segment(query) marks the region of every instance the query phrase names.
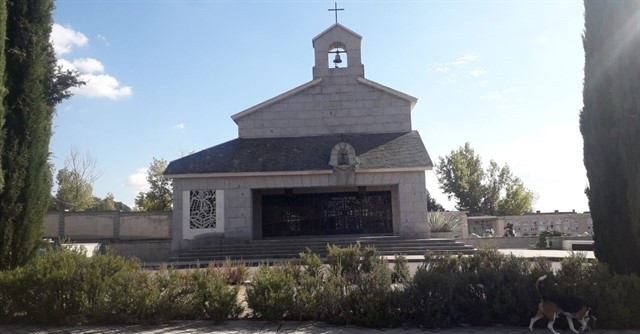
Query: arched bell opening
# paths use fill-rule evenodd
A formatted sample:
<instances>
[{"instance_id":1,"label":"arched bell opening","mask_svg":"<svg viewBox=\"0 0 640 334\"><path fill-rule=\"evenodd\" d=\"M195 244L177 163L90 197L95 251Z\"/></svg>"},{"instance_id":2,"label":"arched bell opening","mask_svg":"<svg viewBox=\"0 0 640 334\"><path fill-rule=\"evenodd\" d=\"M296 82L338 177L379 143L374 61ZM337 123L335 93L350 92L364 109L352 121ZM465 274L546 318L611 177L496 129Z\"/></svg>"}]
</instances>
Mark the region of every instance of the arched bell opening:
<instances>
[{"instance_id":1,"label":"arched bell opening","mask_svg":"<svg viewBox=\"0 0 640 334\"><path fill-rule=\"evenodd\" d=\"M347 55L346 48L343 44L339 43L335 43L330 49L328 53L328 62L329 68L344 68L348 67L348 59Z\"/></svg>"}]
</instances>

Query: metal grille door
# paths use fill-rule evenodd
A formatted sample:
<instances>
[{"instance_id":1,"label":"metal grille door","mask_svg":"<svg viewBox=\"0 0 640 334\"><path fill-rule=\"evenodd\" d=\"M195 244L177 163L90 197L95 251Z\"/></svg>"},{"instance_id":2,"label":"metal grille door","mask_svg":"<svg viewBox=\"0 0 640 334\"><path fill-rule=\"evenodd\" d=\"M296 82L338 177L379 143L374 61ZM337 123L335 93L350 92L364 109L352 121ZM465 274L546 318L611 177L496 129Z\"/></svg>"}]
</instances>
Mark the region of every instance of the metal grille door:
<instances>
[{"instance_id":1,"label":"metal grille door","mask_svg":"<svg viewBox=\"0 0 640 334\"><path fill-rule=\"evenodd\" d=\"M392 214L391 195L389 191L379 191L377 192L346 192L303 194L266 195L262 196L262 233L264 237L307 235L358 234L392 233Z\"/></svg>"}]
</instances>

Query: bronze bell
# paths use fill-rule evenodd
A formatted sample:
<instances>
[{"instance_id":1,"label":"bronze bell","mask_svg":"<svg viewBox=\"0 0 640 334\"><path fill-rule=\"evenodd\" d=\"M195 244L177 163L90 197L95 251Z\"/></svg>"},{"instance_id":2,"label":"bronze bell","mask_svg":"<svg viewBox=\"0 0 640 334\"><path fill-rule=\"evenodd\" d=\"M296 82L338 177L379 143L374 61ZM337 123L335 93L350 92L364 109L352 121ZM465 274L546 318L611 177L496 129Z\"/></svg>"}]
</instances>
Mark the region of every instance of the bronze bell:
<instances>
[{"instance_id":1,"label":"bronze bell","mask_svg":"<svg viewBox=\"0 0 640 334\"><path fill-rule=\"evenodd\" d=\"M341 60L339 52L337 52L335 57L333 61L335 64L339 64L342 63L342 60Z\"/></svg>"}]
</instances>

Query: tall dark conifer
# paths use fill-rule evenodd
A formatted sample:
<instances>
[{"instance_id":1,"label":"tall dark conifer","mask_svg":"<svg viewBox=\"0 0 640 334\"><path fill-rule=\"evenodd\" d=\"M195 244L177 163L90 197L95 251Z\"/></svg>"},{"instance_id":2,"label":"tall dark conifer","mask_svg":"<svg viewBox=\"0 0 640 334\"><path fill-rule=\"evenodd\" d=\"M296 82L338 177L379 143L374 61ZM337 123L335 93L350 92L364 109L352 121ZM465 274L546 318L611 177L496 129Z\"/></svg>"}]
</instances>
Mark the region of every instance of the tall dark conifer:
<instances>
[{"instance_id":1,"label":"tall dark conifer","mask_svg":"<svg viewBox=\"0 0 640 334\"><path fill-rule=\"evenodd\" d=\"M54 104L50 103L47 93L50 89L56 70L55 58L49 40L51 29L53 4L52 0L31 0L27 1L7 1L5 85L8 91L4 99L5 113L4 136L4 145L1 155L5 184L0 196L0 268L12 268L23 264L36 252L41 234L41 226L48 204L52 178L48 163L49 147L54 109Z\"/></svg>"},{"instance_id":2,"label":"tall dark conifer","mask_svg":"<svg viewBox=\"0 0 640 334\"><path fill-rule=\"evenodd\" d=\"M3 99L6 94L6 89L4 85L5 56L4 53L5 49L6 27L6 20L7 16L6 9L6 0L0 0L0 152L2 152L4 137L2 129L4 121L4 106L2 103ZM2 191L4 183L4 175L1 160L0 161L0 192Z\"/></svg>"},{"instance_id":3,"label":"tall dark conifer","mask_svg":"<svg viewBox=\"0 0 640 334\"><path fill-rule=\"evenodd\" d=\"M598 259L609 264L612 271L619 273L640 273L640 0L600 1L586 0L585 5L585 31L583 40L586 60L583 96L584 106L580 116L580 126L584 141L584 158L589 184L587 193L594 226L595 252Z\"/></svg>"}]
</instances>

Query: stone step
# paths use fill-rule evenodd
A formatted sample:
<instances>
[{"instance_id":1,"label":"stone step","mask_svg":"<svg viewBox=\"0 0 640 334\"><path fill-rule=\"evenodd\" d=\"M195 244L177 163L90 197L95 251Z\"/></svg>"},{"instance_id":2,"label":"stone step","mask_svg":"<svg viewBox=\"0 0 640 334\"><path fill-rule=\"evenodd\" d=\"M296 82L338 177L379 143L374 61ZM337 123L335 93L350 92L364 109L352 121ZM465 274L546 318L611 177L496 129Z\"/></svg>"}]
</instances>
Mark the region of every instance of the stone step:
<instances>
[{"instance_id":1,"label":"stone step","mask_svg":"<svg viewBox=\"0 0 640 334\"><path fill-rule=\"evenodd\" d=\"M271 252L297 254L304 251L308 248L315 253L326 253L327 249L326 246L312 247L292 247L287 246L283 247L266 248L264 247L259 248L229 249L221 247L222 248L196 249L187 251L182 254L233 254L254 253L258 253L267 251ZM463 248L473 248L471 247L467 247L463 244L457 244L455 245L437 245L426 247L419 245L415 246L393 245L375 247L379 251L390 251L398 253L402 253L404 251L424 251L425 249L430 250L443 250Z\"/></svg>"},{"instance_id":2,"label":"stone step","mask_svg":"<svg viewBox=\"0 0 640 334\"><path fill-rule=\"evenodd\" d=\"M311 237L274 238L248 241L226 241L218 237L198 239L195 242L196 247L205 247L209 245L218 245L222 244L231 245L246 245L279 244L291 244L318 243L331 243L335 244L352 243L360 242L362 244L376 243L377 244L387 243L408 242L434 243L441 242L449 243L450 242L455 242L455 239L403 239L398 236L386 235L357 237L351 236L333 236Z\"/></svg>"},{"instance_id":3,"label":"stone step","mask_svg":"<svg viewBox=\"0 0 640 334\"><path fill-rule=\"evenodd\" d=\"M244 261L248 263L277 260L281 262L287 260L299 261L299 253L304 251L308 248L322 258L327 258L327 244L333 244L341 247L345 247L359 242L363 247L374 246L382 256L391 256L399 254L421 256L428 252L433 252L439 254L472 254L476 248L464 244L454 239L402 239L396 236L386 235L383 236L357 236L311 237L283 239L284 238L257 240L239 243L213 243L221 241L212 239L205 243L202 239L197 247L186 251L170 259L172 264L180 263L219 262L229 258L234 261Z\"/></svg>"},{"instance_id":4,"label":"stone step","mask_svg":"<svg viewBox=\"0 0 640 334\"><path fill-rule=\"evenodd\" d=\"M455 243L456 239L403 239L392 237L386 237L388 238L369 239L371 238L361 239L357 238L345 239L321 238L323 239L289 239L291 240L282 239L274 240L274 239L247 241L243 242L224 243L219 240L211 240L208 242L200 241L196 243L196 248L205 248L211 246L217 246L221 245L234 246L247 245L245 246L266 245L280 245L284 244L291 245L318 244L355 244L357 241L363 245L374 244L393 244L416 243L424 244L445 243Z\"/></svg>"},{"instance_id":5,"label":"stone step","mask_svg":"<svg viewBox=\"0 0 640 334\"><path fill-rule=\"evenodd\" d=\"M212 255L185 256L174 257L170 259L170 263L175 263L194 262L198 261L203 262L223 262L228 258L233 261L240 261L258 263L262 260L266 261L274 259L285 260L291 260L295 262L299 261L298 255L288 254L281 254L261 253L263 254L241 255L211 256ZM436 254L472 254L476 250L471 248L464 248L462 249L442 250L434 251L430 251ZM394 252L379 252L383 256L392 256L399 253ZM403 255L422 255L427 252L411 252ZM317 254L322 258L325 263L326 261L326 254Z\"/></svg>"},{"instance_id":6,"label":"stone step","mask_svg":"<svg viewBox=\"0 0 640 334\"><path fill-rule=\"evenodd\" d=\"M195 248L195 250L202 251L220 250L235 251L277 247L281 249L299 249L304 250L305 248L316 249L321 248L326 249L328 245L336 245L342 247L344 247L355 244L346 242L344 243L311 243L289 244L275 244L271 245L259 244L222 245L208 245ZM361 243L362 248L369 246L375 246L376 248L383 247L440 247L455 246L458 244L454 242L420 243L422 242L407 242L403 243L386 243L382 244L374 243ZM462 245L462 243L457 243Z\"/></svg>"}]
</instances>

